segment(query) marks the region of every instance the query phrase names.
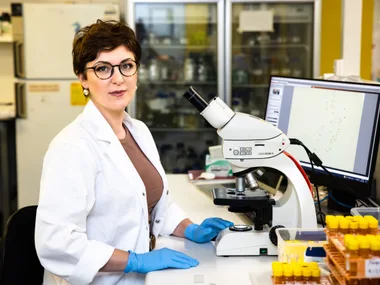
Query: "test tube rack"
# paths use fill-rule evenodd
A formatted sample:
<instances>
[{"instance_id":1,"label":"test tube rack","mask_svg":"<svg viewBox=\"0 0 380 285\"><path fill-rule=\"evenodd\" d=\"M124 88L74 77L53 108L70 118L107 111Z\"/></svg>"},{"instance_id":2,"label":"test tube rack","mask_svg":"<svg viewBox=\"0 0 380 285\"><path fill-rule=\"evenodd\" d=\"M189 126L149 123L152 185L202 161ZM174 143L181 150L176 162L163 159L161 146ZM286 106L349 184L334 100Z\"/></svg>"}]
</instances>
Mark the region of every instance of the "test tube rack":
<instances>
[{"instance_id":1,"label":"test tube rack","mask_svg":"<svg viewBox=\"0 0 380 285\"><path fill-rule=\"evenodd\" d=\"M328 237L330 243L323 245L326 252L326 264L330 270L332 275L332 279L337 281L341 285L349 285L362 283L366 280L372 280L376 279L380 282L380 258L372 259L354 258L350 258L349 263L356 264L357 271L355 275L353 275L347 270L346 251L343 241L343 236L333 237ZM371 262L371 268L369 268L368 260ZM371 274L371 277L367 276Z\"/></svg>"}]
</instances>

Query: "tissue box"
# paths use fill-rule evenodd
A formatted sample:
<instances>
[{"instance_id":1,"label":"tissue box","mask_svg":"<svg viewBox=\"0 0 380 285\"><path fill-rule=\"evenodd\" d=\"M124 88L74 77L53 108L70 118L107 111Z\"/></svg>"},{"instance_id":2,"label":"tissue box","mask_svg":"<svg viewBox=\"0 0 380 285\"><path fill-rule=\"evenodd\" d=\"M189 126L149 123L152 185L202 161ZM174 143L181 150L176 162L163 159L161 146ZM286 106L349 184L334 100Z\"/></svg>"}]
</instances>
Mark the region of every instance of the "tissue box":
<instances>
[{"instance_id":1,"label":"tissue box","mask_svg":"<svg viewBox=\"0 0 380 285\"><path fill-rule=\"evenodd\" d=\"M228 177L233 176L232 170L230 165L228 161L224 159L220 158L211 158L211 156L210 155L206 155L205 164L205 171L208 172L215 174L216 177Z\"/></svg>"}]
</instances>

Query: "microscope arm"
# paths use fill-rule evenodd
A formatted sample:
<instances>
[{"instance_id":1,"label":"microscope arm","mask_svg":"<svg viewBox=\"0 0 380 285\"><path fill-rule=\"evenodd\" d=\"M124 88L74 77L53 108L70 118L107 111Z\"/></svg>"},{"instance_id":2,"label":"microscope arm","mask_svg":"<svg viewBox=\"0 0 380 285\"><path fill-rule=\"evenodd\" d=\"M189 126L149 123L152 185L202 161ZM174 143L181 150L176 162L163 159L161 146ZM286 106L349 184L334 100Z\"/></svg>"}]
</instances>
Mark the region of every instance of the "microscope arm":
<instances>
[{"instance_id":1,"label":"microscope arm","mask_svg":"<svg viewBox=\"0 0 380 285\"><path fill-rule=\"evenodd\" d=\"M307 184L313 198L314 198L314 194L312 185L306 173L300 164L297 159L296 159L289 153L285 151L284 150L284 154L288 156L294 163L303 176Z\"/></svg>"},{"instance_id":2,"label":"microscope arm","mask_svg":"<svg viewBox=\"0 0 380 285\"><path fill-rule=\"evenodd\" d=\"M274 158L261 160L250 160L234 160L231 164L235 171L240 171L252 167L266 167L280 170L288 179L288 186L284 194L276 203L273 207L273 225L282 225L291 228L316 228L317 226L314 202L308 179L306 179L296 165L292 157L284 152Z\"/></svg>"}]
</instances>

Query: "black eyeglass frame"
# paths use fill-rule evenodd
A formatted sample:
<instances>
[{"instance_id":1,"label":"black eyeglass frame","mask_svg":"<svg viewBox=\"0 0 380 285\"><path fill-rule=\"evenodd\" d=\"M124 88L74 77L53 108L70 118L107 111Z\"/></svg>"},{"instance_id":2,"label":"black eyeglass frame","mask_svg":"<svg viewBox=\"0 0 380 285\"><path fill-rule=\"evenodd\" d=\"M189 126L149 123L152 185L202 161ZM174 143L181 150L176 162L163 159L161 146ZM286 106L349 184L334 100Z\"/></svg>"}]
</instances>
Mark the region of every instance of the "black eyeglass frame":
<instances>
[{"instance_id":1,"label":"black eyeglass frame","mask_svg":"<svg viewBox=\"0 0 380 285\"><path fill-rule=\"evenodd\" d=\"M89 69L90 69L94 70L94 74L101 80L107 80L113 76L115 67L118 67L120 74L121 74L125 77L130 77L136 74L140 65L140 63L138 63L134 60L130 58L128 58L115 65L113 65L108 62L103 62L108 64L112 67L110 76L106 78L100 78L97 74L95 68L102 63L98 63L91 67L87 67L83 70L85 71ZM130 75L125 75L121 70L120 65L125 62L128 62L131 61L135 63L136 65L136 69L134 73Z\"/></svg>"}]
</instances>

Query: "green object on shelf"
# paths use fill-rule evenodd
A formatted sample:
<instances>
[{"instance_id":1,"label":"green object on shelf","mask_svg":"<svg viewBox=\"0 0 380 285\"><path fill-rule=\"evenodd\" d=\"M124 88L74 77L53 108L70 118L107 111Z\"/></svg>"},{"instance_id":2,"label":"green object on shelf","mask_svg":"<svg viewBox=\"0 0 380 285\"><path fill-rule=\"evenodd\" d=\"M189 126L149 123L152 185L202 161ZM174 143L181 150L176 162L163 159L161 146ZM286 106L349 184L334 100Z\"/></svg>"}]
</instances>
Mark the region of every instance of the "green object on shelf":
<instances>
[{"instance_id":1,"label":"green object on shelf","mask_svg":"<svg viewBox=\"0 0 380 285\"><path fill-rule=\"evenodd\" d=\"M215 174L216 177L228 177L233 176L233 173L230 165L228 161L222 158L211 158L211 156L210 155L206 155L205 164L205 171L208 172Z\"/></svg>"}]
</instances>

